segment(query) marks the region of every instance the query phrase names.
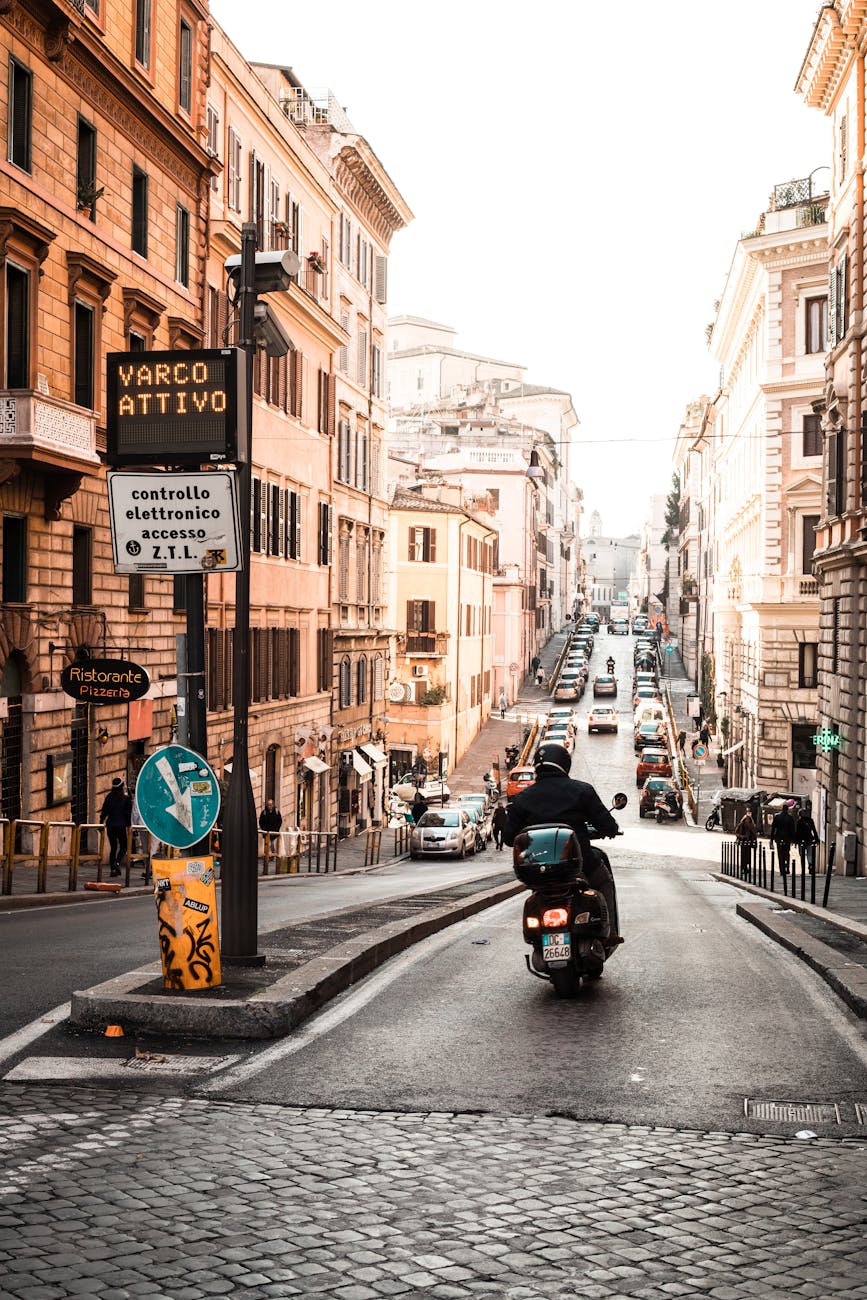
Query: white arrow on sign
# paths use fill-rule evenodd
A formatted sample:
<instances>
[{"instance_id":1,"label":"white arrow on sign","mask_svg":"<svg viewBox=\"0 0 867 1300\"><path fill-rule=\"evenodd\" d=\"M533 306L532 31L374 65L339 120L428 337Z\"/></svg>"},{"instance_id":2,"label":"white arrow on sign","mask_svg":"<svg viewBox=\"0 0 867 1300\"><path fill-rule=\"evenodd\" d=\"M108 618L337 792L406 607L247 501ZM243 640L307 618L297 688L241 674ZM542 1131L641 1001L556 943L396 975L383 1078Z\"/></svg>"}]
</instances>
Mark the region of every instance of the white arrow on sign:
<instances>
[{"instance_id":1,"label":"white arrow on sign","mask_svg":"<svg viewBox=\"0 0 867 1300\"><path fill-rule=\"evenodd\" d=\"M190 790L181 791L168 758L161 758L156 761L156 766L166 783L173 798L173 803L167 806L165 810L171 815L191 834L193 830L192 801Z\"/></svg>"}]
</instances>

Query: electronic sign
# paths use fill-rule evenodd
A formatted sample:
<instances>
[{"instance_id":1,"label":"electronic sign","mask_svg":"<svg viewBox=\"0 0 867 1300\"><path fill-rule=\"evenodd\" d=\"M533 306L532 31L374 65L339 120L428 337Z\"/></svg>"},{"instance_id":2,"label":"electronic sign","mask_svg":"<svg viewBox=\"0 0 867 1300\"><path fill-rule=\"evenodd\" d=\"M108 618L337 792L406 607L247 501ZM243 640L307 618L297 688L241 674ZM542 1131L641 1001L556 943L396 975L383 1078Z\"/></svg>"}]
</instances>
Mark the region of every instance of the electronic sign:
<instances>
[{"instance_id":1,"label":"electronic sign","mask_svg":"<svg viewBox=\"0 0 867 1300\"><path fill-rule=\"evenodd\" d=\"M240 348L185 351L114 353L107 354L107 402L106 419L108 464L117 467L136 465L199 466L209 463L245 461L247 457L246 404L246 352Z\"/></svg>"}]
</instances>

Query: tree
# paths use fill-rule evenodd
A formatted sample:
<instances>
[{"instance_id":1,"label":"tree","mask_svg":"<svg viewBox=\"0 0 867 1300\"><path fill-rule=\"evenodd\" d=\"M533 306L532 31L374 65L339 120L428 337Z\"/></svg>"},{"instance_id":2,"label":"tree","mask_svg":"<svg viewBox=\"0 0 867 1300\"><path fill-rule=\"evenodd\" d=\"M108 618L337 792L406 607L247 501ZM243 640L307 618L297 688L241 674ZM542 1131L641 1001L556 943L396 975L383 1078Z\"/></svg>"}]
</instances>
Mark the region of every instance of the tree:
<instances>
[{"instance_id":1,"label":"tree","mask_svg":"<svg viewBox=\"0 0 867 1300\"><path fill-rule=\"evenodd\" d=\"M680 524L680 477L676 471L672 476L672 488L666 500L665 519L666 527L662 537L662 544L669 547L675 540L679 532Z\"/></svg>"}]
</instances>

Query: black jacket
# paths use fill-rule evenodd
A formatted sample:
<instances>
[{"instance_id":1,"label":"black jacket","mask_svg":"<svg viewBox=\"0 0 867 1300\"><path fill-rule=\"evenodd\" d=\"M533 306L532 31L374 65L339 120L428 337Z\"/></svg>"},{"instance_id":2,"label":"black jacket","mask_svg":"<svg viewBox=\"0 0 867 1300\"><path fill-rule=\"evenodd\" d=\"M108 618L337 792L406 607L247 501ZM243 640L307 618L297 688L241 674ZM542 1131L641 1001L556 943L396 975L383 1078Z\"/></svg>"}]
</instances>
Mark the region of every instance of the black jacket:
<instances>
[{"instance_id":1,"label":"black jacket","mask_svg":"<svg viewBox=\"0 0 867 1300\"><path fill-rule=\"evenodd\" d=\"M271 833L278 832L282 825L282 815L278 810L274 809L273 810L263 809L259 817L259 826L262 831Z\"/></svg>"},{"instance_id":2,"label":"black jacket","mask_svg":"<svg viewBox=\"0 0 867 1300\"><path fill-rule=\"evenodd\" d=\"M790 844L795 841L797 829L794 819L788 809L782 809L773 816L769 838L771 842Z\"/></svg>"},{"instance_id":3,"label":"black jacket","mask_svg":"<svg viewBox=\"0 0 867 1300\"><path fill-rule=\"evenodd\" d=\"M583 858L588 858L592 848L587 829L588 822L604 837L614 837L618 832L618 824L602 802L592 785L572 779L559 769L542 767L538 770L535 784L517 795L508 805L506 830L504 837L506 844L513 845L516 835L529 825L544 823L563 823L572 827L578 838Z\"/></svg>"},{"instance_id":4,"label":"black jacket","mask_svg":"<svg viewBox=\"0 0 867 1300\"><path fill-rule=\"evenodd\" d=\"M110 791L105 797L101 808L100 819L107 827L118 828L130 827L132 819L132 798L121 789L117 788Z\"/></svg>"}]
</instances>

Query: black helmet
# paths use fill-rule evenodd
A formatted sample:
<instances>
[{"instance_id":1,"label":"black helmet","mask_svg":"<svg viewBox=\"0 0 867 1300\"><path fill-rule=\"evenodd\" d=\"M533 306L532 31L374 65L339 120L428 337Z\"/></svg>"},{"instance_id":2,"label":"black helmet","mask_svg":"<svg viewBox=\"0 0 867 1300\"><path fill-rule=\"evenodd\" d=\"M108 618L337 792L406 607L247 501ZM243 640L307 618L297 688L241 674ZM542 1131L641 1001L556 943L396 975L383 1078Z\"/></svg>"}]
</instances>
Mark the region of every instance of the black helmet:
<instances>
[{"instance_id":1,"label":"black helmet","mask_svg":"<svg viewBox=\"0 0 867 1300\"><path fill-rule=\"evenodd\" d=\"M544 766L553 766L558 768L568 776L571 768L571 757L567 749L562 745L554 743L543 743L537 751L534 761L534 765L537 769Z\"/></svg>"}]
</instances>

